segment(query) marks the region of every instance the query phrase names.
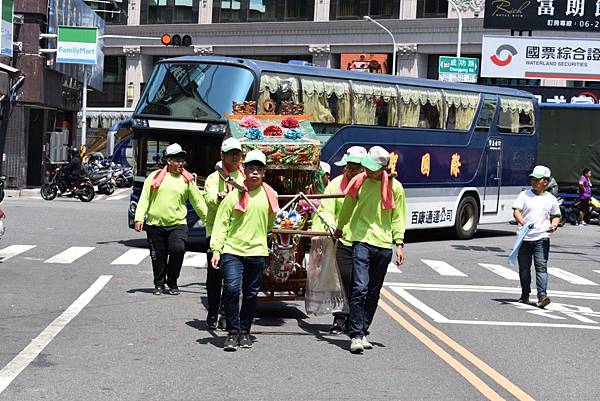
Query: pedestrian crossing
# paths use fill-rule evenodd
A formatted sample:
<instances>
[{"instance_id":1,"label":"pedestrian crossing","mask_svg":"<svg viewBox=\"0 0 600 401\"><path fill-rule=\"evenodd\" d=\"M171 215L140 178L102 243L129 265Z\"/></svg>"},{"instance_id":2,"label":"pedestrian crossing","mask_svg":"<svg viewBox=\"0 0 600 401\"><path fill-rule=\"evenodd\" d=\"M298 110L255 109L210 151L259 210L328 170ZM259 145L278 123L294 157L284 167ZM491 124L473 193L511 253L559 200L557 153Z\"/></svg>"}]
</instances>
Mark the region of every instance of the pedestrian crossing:
<instances>
[{"instance_id":1,"label":"pedestrian crossing","mask_svg":"<svg viewBox=\"0 0 600 401\"><path fill-rule=\"evenodd\" d=\"M35 249L36 245L20 245L14 244L0 250L0 263L4 263L13 258L20 255L25 259L41 260L44 264L69 265L79 260L94 252L102 252L103 250L97 247L77 246L69 247L46 259L42 258L29 258L27 253ZM423 266L428 267L430 272L437 276L448 277L467 278L474 275L472 266L467 266L468 274L447 262L440 260L422 259L415 262ZM150 265L149 250L145 248L133 248L127 250L108 263L114 266L136 266L144 263ZM568 271L562 268L550 266L547 273L554 278L574 285L597 286L600 279L593 280ZM500 264L484 263L474 263L477 268L476 272L486 272L510 281L519 281L518 269L504 266ZM205 253L193 252L186 252L182 266L202 268L207 267L207 258ZM392 263L388 266L388 279L393 279L399 274L404 274L402 268ZM600 270L592 270L593 273L600 274ZM410 266L412 272L414 266Z\"/></svg>"}]
</instances>

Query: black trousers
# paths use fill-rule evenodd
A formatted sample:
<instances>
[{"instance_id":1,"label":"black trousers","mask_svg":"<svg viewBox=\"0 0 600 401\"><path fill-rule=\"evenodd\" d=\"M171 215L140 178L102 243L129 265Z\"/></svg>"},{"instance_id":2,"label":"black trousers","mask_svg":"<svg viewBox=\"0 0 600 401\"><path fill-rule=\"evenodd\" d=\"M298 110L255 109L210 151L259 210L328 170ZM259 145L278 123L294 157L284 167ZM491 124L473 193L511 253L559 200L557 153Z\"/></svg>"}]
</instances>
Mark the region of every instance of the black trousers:
<instances>
[{"instance_id":1,"label":"black trousers","mask_svg":"<svg viewBox=\"0 0 600 401\"><path fill-rule=\"evenodd\" d=\"M336 251L336 257L339 270L345 292L348 302L350 301L352 283L353 261L353 251L352 246L346 246L338 241ZM339 312L335 312L332 314L336 317L348 317L350 313Z\"/></svg>"},{"instance_id":2,"label":"black trousers","mask_svg":"<svg viewBox=\"0 0 600 401\"><path fill-rule=\"evenodd\" d=\"M164 227L147 225L146 229L153 269L155 286L164 286L165 282L169 287L177 287L177 280L180 274L185 252L188 235L187 225L179 225Z\"/></svg>"},{"instance_id":3,"label":"black trousers","mask_svg":"<svg viewBox=\"0 0 600 401\"><path fill-rule=\"evenodd\" d=\"M208 260L207 273L206 286L208 302L208 316L216 316L220 313L223 314L222 292L223 284L223 278L221 269L212 268L211 261L213 254L208 247L207 254L207 262ZM206 239L210 245L210 236Z\"/></svg>"}]
</instances>

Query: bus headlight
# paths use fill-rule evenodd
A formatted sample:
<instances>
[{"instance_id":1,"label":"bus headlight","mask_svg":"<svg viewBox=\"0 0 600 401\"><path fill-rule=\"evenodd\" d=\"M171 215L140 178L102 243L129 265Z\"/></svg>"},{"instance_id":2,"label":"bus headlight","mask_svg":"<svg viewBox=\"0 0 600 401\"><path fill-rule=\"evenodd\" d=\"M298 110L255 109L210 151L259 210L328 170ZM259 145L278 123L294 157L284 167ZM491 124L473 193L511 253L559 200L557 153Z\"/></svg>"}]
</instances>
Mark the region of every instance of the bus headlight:
<instances>
[{"instance_id":1,"label":"bus headlight","mask_svg":"<svg viewBox=\"0 0 600 401\"><path fill-rule=\"evenodd\" d=\"M133 215L135 215L137 207L137 202L133 201L132 201L129 206L129 213Z\"/></svg>"}]
</instances>

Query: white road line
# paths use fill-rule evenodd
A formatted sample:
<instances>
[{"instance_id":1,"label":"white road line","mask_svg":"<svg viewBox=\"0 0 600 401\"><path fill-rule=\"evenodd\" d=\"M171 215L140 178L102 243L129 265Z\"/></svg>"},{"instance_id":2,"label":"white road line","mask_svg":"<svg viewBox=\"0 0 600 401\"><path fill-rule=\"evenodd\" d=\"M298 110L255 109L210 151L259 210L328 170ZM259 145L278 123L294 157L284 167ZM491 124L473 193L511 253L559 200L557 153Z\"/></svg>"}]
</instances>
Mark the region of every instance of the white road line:
<instances>
[{"instance_id":1,"label":"white road line","mask_svg":"<svg viewBox=\"0 0 600 401\"><path fill-rule=\"evenodd\" d=\"M145 258L149 255L149 249L137 248L135 249L131 249L126 252L110 263L113 265L137 265Z\"/></svg>"},{"instance_id":2,"label":"white road line","mask_svg":"<svg viewBox=\"0 0 600 401\"><path fill-rule=\"evenodd\" d=\"M0 262L3 262L19 254L27 251L36 247L36 245L11 245L1 250L0 251Z\"/></svg>"},{"instance_id":3,"label":"white road line","mask_svg":"<svg viewBox=\"0 0 600 401\"><path fill-rule=\"evenodd\" d=\"M600 273L600 270L593 270L594 272L599 273Z\"/></svg>"},{"instance_id":4,"label":"white road line","mask_svg":"<svg viewBox=\"0 0 600 401\"><path fill-rule=\"evenodd\" d=\"M123 199L128 197L130 195L113 195L105 199L108 201L113 200L118 200Z\"/></svg>"},{"instance_id":5,"label":"white road line","mask_svg":"<svg viewBox=\"0 0 600 401\"><path fill-rule=\"evenodd\" d=\"M405 290L398 288L393 288L392 290L418 309L432 318L434 321L442 323L448 321L448 319L416 298L410 294Z\"/></svg>"},{"instance_id":6,"label":"white road line","mask_svg":"<svg viewBox=\"0 0 600 401\"><path fill-rule=\"evenodd\" d=\"M202 267L206 267L207 262L207 258L205 253L190 252L186 252L184 257L183 266Z\"/></svg>"},{"instance_id":7,"label":"white road line","mask_svg":"<svg viewBox=\"0 0 600 401\"><path fill-rule=\"evenodd\" d=\"M433 269L439 274L445 276L455 276L466 277L468 276L444 261L432 260L422 259L421 261L429 266Z\"/></svg>"},{"instance_id":8,"label":"white road line","mask_svg":"<svg viewBox=\"0 0 600 401\"><path fill-rule=\"evenodd\" d=\"M513 280L518 281L519 279L519 274L515 271L501 265L493 264L478 263L479 265L496 274L509 280Z\"/></svg>"},{"instance_id":9,"label":"white road line","mask_svg":"<svg viewBox=\"0 0 600 401\"><path fill-rule=\"evenodd\" d=\"M96 248L94 247L70 247L64 251L44 261L44 263L53 263L68 264L73 262L84 255Z\"/></svg>"},{"instance_id":10,"label":"white road line","mask_svg":"<svg viewBox=\"0 0 600 401\"><path fill-rule=\"evenodd\" d=\"M387 273L402 273L402 272L395 263L390 263L387 268Z\"/></svg>"},{"instance_id":11,"label":"white road line","mask_svg":"<svg viewBox=\"0 0 600 401\"><path fill-rule=\"evenodd\" d=\"M121 189L116 189L113 194L114 195L118 195L131 189L132 188L119 188Z\"/></svg>"},{"instance_id":12,"label":"white road line","mask_svg":"<svg viewBox=\"0 0 600 401\"><path fill-rule=\"evenodd\" d=\"M573 284L584 285L597 285L597 283L574 274L559 268L548 268L548 273L553 276L564 280L568 282Z\"/></svg>"},{"instance_id":13,"label":"white road line","mask_svg":"<svg viewBox=\"0 0 600 401\"><path fill-rule=\"evenodd\" d=\"M0 371L0 395L10 384L43 350L60 332L70 321L78 315L81 311L102 289L113 276L108 275L102 275L82 294L58 317L48 326L26 347L11 361Z\"/></svg>"}]
</instances>

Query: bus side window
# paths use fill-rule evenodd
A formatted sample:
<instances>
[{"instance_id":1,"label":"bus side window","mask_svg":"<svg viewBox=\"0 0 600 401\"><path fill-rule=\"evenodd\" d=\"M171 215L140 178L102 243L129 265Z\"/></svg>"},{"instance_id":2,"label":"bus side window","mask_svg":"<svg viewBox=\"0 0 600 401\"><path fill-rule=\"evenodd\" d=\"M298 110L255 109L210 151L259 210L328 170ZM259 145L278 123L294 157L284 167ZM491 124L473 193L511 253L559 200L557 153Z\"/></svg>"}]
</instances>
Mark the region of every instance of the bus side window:
<instances>
[{"instance_id":1,"label":"bus side window","mask_svg":"<svg viewBox=\"0 0 600 401\"><path fill-rule=\"evenodd\" d=\"M476 126L475 131L480 132L488 132L493 123L494 117L496 112L497 102L497 97L495 96L484 95L483 103Z\"/></svg>"},{"instance_id":2,"label":"bus side window","mask_svg":"<svg viewBox=\"0 0 600 401\"><path fill-rule=\"evenodd\" d=\"M302 88L302 99L304 107L304 113L312 116L312 122L323 123L351 124L352 120L352 116L350 98L350 86L347 81L326 79L321 78L317 79L306 77L301 77L300 80Z\"/></svg>"},{"instance_id":3,"label":"bus side window","mask_svg":"<svg viewBox=\"0 0 600 401\"><path fill-rule=\"evenodd\" d=\"M479 94L452 92L444 92L447 114L445 127L449 130L469 130L473 122L479 103L480 98Z\"/></svg>"},{"instance_id":4,"label":"bus side window","mask_svg":"<svg viewBox=\"0 0 600 401\"><path fill-rule=\"evenodd\" d=\"M393 85L389 85L374 83L352 83L352 94L354 110L354 123L359 124L385 126L397 126L398 112L398 94L396 89Z\"/></svg>"},{"instance_id":5,"label":"bus side window","mask_svg":"<svg viewBox=\"0 0 600 401\"><path fill-rule=\"evenodd\" d=\"M500 133L525 134L530 134L534 132L535 126L535 119L533 102L528 99L522 99L510 97L500 97L500 106L501 108L498 123L498 129Z\"/></svg>"},{"instance_id":6,"label":"bus side window","mask_svg":"<svg viewBox=\"0 0 600 401\"><path fill-rule=\"evenodd\" d=\"M401 87L399 88L401 98L400 105L399 127L404 127L419 128L438 129L442 128L444 124L443 101L443 93L439 90L420 88Z\"/></svg>"},{"instance_id":7,"label":"bus side window","mask_svg":"<svg viewBox=\"0 0 600 401\"><path fill-rule=\"evenodd\" d=\"M299 88L298 81L295 77L284 75L264 74L261 76L257 110L257 114L281 114L282 102L287 101L295 103L299 103Z\"/></svg>"}]
</instances>

